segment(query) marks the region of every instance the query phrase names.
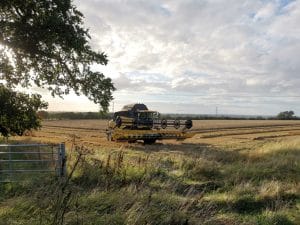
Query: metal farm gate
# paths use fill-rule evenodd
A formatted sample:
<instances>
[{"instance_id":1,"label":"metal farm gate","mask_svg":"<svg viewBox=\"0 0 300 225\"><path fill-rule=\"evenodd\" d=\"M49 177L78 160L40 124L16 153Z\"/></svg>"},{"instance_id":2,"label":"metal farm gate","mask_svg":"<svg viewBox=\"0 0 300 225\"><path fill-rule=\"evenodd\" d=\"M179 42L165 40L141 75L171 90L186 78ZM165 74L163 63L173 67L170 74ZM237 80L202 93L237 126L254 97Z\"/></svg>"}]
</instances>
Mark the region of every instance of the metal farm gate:
<instances>
[{"instance_id":1,"label":"metal farm gate","mask_svg":"<svg viewBox=\"0 0 300 225\"><path fill-rule=\"evenodd\" d=\"M64 177L66 174L66 158L65 145L66 144L62 143L57 145L41 144L7 144L0 145L0 183L13 182L25 181L28 179L36 178L38 179L42 178L46 176L55 176Z\"/></svg>"}]
</instances>

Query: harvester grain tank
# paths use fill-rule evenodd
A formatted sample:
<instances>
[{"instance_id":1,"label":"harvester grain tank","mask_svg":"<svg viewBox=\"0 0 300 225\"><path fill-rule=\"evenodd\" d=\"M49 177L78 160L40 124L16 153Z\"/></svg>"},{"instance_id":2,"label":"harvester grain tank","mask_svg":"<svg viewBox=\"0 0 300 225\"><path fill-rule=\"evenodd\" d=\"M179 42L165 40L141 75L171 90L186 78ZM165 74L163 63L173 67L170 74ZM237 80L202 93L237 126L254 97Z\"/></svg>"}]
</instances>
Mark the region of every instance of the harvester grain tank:
<instances>
[{"instance_id":1,"label":"harvester grain tank","mask_svg":"<svg viewBox=\"0 0 300 225\"><path fill-rule=\"evenodd\" d=\"M122 110L114 113L113 119L109 121L108 128L106 131L107 137L109 141L123 141L134 142L138 140L143 140L145 143L150 144L155 143L156 140L170 139L183 140L193 136L193 134L187 131L192 128L192 120L187 120L183 121L178 119L172 120L160 119L160 114L155 111L149 110L145 104L140 104L138 103L136 104L125 105Z\"/></svg>"}]
</instances>

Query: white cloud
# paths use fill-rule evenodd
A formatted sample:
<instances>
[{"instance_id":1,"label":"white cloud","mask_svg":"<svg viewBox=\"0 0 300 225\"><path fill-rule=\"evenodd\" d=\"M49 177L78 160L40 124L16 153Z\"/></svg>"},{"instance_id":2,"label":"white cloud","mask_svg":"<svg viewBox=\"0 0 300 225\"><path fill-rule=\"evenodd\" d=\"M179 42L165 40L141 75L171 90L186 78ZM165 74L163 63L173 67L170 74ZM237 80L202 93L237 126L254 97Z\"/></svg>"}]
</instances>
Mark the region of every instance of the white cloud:
<instances>
[{"instance_id":1,"label":"white cloud","mask_svg":"<svg viewBox=\"0 0 300 225\"><path fill-rule=\"evenodd\" d=\"M89 27L92 38L91 43L94 48L106 52L109 58L109 65L104 71L108 76L112 77L118 89L115 95L116 101L124 103L130 98L130 102L141 100L152 102L163 102L170 105L165 110L172 111L177 107L183 106L182 102L194 104L194 106L187 104L182 107L186 112L204 113L212 111L205 109L205 105L213 108L211 104L227 107L230 114L235 112L259 114L275 114L281 109L291 107L300 114L299 99L295 98L284 99L280 98L232 98L225 95L239 95L243 96L298 95L300 82L300 1L276 0L247 0L243 1L229 0L204 0L168 1L120 0L89 0L81 1L77 0L75 3L85 16L85 23ZM198 107L198 98L196 94L207 96L201 103L204 107ZM155 96L156 92L173 94L172 98L163 95ZM187 98L185 94L193 96ZM158 103L163 108L163 103Z\"/></svg>"},{"instance_id":2,"label":"white cloud","mask_svg":"<svg viewBox=\"0 0 300 225\"><path fill-rule=\"evenodd\" d=\"M275 14L277 9L276 2L270 2L268 3L260 9L257 12L254 17L254 20L257 21L264 20L272 18Z\"/></svg>"}]
</instances>

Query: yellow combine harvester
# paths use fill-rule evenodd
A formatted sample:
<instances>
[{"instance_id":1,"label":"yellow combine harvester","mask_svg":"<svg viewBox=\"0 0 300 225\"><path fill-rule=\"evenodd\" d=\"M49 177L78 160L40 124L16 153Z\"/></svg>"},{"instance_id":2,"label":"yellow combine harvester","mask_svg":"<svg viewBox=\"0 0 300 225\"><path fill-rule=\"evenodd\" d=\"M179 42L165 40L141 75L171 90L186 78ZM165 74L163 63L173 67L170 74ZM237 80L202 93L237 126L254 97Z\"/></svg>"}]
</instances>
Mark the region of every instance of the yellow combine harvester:
<instances>
[{"instance_id":1,"label":"yellow combine harvester","mask_svg":"<svg viewBox=\"0 0 300 225\"><path fill-rule=\"evenodd\" d=\"M192 137L194 134L186 132L192 127L192 121L190 120L183 121L179 120L168 120L159 118L159 113L155 111L148 110L147 106L143 104L133 104L124 106L122 110L114 113L113 119L109 121L108 128L106 131L108 141L122 141L135 142L138 140L143 140L145 144L150 144L155 143L156 140L170 139L183 140ZM171 127L176 128L172 130L166 129Z\"/></svg>"}]
</instances>

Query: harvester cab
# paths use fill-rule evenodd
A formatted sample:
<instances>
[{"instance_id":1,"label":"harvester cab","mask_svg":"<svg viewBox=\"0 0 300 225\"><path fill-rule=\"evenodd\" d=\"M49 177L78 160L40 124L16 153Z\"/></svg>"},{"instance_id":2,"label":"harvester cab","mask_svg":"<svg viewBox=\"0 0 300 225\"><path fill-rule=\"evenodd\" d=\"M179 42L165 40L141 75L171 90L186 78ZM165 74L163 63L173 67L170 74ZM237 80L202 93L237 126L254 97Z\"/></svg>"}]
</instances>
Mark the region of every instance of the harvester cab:
<instances>
[{"instance_id":1,"label":"harvester cab","mask_svg":"<svg viewBox=\"0 0 300 225\"><path fill-rule=\"evenodd\" d=\"M113 119L109 121L108 128L106 132L108 140L110 140L134 142L138 140L142 140L146 143L153 143L157 140L168 139L173 139L182 140L189 137L193 136L192 134L185 132L192 127L192 121L190 120L183 121L179 120L172 120L160 119L160 115L158 112L149 110L145 104L132 104L130 105L125 105L122 110L114 113ZM176 129L168 130L165 128L171 128L172 127ZM179 130L180 126L183 129Z\"/></svg>"}]
</instances>

